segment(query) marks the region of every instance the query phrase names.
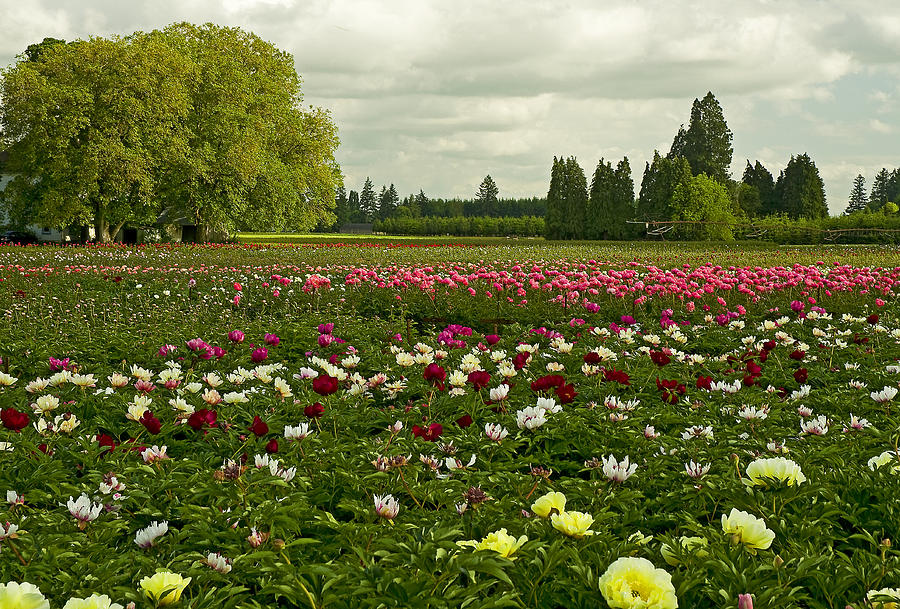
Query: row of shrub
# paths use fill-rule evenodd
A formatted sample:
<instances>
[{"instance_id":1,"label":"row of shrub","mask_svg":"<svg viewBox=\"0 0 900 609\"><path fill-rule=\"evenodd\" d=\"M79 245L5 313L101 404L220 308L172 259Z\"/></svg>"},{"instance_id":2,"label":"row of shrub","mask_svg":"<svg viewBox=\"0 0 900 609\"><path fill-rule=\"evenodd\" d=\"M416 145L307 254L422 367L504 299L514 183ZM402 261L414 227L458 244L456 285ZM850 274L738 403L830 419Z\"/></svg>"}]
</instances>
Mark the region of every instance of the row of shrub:
<instances>
[{"instance_id":1,"label":"row of shrub","mask_svg":"<svg viewBox=\"0 0 900 609\"><path fill-rule=\"evenodd\" d=\"M396 217L374 222L373 232L395 235L441 235L470 236L519 236L526 237L543 236L545 229L544 218L532 216L514 217L465 216L451 217L424 216L426 217Z\"/></svg>"}]
</instances>

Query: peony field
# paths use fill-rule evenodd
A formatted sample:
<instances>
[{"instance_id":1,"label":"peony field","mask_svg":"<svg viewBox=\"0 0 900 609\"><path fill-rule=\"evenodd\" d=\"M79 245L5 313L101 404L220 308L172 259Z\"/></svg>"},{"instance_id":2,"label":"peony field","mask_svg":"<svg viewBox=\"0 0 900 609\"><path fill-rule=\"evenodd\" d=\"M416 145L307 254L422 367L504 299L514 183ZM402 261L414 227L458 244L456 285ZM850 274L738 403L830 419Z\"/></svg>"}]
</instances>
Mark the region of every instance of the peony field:
<instances>
[{"instance_id":1,"label":"peony field","mask_svg":"<svg viewBox=\"0 0 900 609\"><path fill-rule=\"evenodd\" d=\"M339 241L283 244L34 246L0 246L0 608L56 609L149 607L234 608L713 608L887 609L900 606L900 252L895 247L722 245L673 243L563 244L511 240L475 241Z\"/></svg>"}]
</instances>

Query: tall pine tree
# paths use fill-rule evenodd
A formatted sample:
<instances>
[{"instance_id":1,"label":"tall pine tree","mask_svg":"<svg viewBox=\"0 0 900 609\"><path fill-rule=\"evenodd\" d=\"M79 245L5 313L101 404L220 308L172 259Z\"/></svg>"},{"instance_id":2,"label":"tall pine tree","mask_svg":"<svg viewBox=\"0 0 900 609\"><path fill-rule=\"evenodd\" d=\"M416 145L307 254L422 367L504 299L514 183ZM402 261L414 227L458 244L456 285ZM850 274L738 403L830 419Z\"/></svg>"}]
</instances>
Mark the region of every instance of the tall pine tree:
<instances>
[{"instance_id":1,"label":"tall pine tree","mask_svg":"<svg viewBox=\"0 0 900 609\"><path fill-rule=\"evenodd\" d=\"M880 209L890 200L889 191L890 174L886 168L882 168L876 175L874 179L869 199L869 206L871 210L876 211Z\"/></svg>"},{"instance_id":2,"label":"tall pine tree","mask_svg":"<svg viewBox=\"0 0 900 609\"><path fill-rule=\"evenodd\" d=\"M865 179L860 173L854 180L850 194L847 207L844 212L844 215L850 215L854 213L862 212L867 210L868 200L865 187Z\"/></svg>"},{"instance_id":3,"label":"tall pine tree","mask_svg":"<svg viewBox=\"0 0 900 609\"><path fill-rule=\"evenodd\" d=\"M824 184L814 163L806 153L796 156L792 156L786 168L780 174L776 184L776 198L779 203L779 210L792 218L804 218L815 219L829 216L824 189Z\"/></svg>"},{"instance_id":4,"label":"tall pine tree","mask_svg":"<svg viewBox=\"0 0 900 609\"><path fill-rule=\"evenodd\" d=\"M743 174L742 180L743 184L756 188L758 194L759 204L759 208L758 215L766 216L778 212L779 203L775 196L775 181L771 173L757 159L753 166L747 159L747 164Z\"/></svg>"},{"instance_id":5,"label":"tall pine tree","mask_svg":"<svg viewBox=\"0 0 900 609\"><path fill-rule=\"evenodd\" d=\"M646 165L642 181L636 212L639 219L644 220L669 220L673 219L672 200L676 189L681 183L688 187L692 176L690 165L684 157L666 158L655 151L653 162Z\"/></svg>"},{"instance_id":6,"label":"tall pine tree","mask_svg":"<svg viewBox=\"0 0 900 609\"><path fill-rule=\"evenodd\" d=\"M566 184L564 214L564 229L563 234L565 239L584 239L584 233L585 213L588 201L587 179L584 172L575 157L569 157L565 162Z\"/></svg>"},{"instance_id":7,"label":"tall pine tree","mask_svg":"<svg viewBox=\"0 0 900 609\"><path fill-rule=\"evenodd\" d=\"M358 223L363 221L360 206L359 194L354 190L350 190L348 197L348 221L352 223Z\"/></svg>"},{"instance_id":8,"label":"tall pine tree","mask_svg":"<svg viewBox=\"0 0 900 609\"><path fill-rule=\"evenodd\" d=\"M709 91L702 100L695 99L692 106L690 122L686 131L682 125L675 137L668 158L684 157L689 162L693 176L704 173L722 184L726 183L730 175L729 168L731 163L733 151L732 143L733 135L728 127L721 107L713 94Z\"/></svg>"},{"instance_id":9,"label":"tall pine tree","mask_svg":"<svg viewBox=\"0 0 900 609\"><path fill-rule=\"evenodd\" d=\"M480 215L489 216L494 216L498 215L498 197L499 189L493 180L490 175L486 175L484 179L480 185L475 197L475 203L481 211Z\"/></svg>"},{"instance_id":10,"label":"tall pine tree","mask_svg":"<svg viewBox=\"0 0 900 609\"><path fill-rule=\"evenodd\" d=\"M547 210L545 218L545 238L550 239L563 239L563 232L566 180L565 165L563 160L554 156L551 171L550 184L547 196Z\"/></svg>"},{"instance_id":11,"label":"tall pine tree","mask_svg":"<svg viewBox=\"0 0 900 609\"><path fill-rule=\"evenodd\" d=\"M616 185L616 174L610 162L601 158L592 177L589 202L585 222L585 231L584 238L589 239L611 239L610 232L615 220L614 204Z\"/></svg>"},{"instance_id":12,"label":"tall pine tree","mask_svg":"<svg viewBox=\"0 0 900 609\"><path fill-rule=\"evenodd\" d=\"M347 193L342 180L341 180L336 191L335 202L335 221L332 226L332 230L337 231L345 224L350 221L350 211Z\"/></svg>"},{"instance_id":13,"label":"tall pine tree","mask_svg":"<svg viewBox=\"0 0 900 609\"><path fill-rule=\"evenodd\" d=\"M360 195L359 200L360 215L363 222L373 222L376 216L378 209L378 204L371 179L367 177Z\"/></svg>"}]
</instances>

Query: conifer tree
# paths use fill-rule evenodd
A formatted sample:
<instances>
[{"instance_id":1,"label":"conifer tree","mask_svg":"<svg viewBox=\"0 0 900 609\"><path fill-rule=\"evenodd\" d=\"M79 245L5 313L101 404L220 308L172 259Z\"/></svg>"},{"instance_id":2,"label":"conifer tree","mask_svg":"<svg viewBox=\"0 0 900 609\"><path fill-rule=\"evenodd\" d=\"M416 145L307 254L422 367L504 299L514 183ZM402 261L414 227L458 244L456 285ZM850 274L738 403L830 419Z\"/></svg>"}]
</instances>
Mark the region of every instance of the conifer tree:
<instances>
[{"instance_id":1,"label":"conifer tree","mask_svg":"<svg viewBox=\"0 0 900 609\"><path fill-rule=\"evenodd\" d=\"M498 197L499 189L489 174L487 175L480 185L475 197L475 202L481 210L481 215L488 216L496 216L498 211Z\"/></svg>"},{"instance_id":2,"label":"conifer tree","mask_svg":"<svg viewBox=\"0 0 900 609\"><path fill-rule=\"evenodd\" d=\"M848 202L848 205L844 212L844 215L849 215L867 210L868 200L865 188L865 179L860 173L854 180Z\"/></svg>"},{"instance_id":3,"label":"conifer tree","mask_svg":"<svg viewBox=\"0 0 900 609\"><path fill-rule=\"evenodd\" d=\"M806 153L796 156L792 156L786 168L780 174L776 184L776 198L779 203L779 210L792 218L806 218L813 219L827 217L828 213L824 189L824 184L814 163Z\"/></svg>"},{"instance_id":4,"label":"conifer tree","mask_svg":"<svg viewBox=\"0 0 900 609\"><path fill-rule=\"evenodd\" d=\"M362 222L361 216L359 194L354 190L350 190L348 197L348 222Z\"/></svg>"},{"instance_id":5,"label":"conifer tree","mask_svg":"<svg viewBox=\"0 0 900 609\"><path fill-rule=\"evenodd\" d=\"M874 211L881 209L887 202L891 200L889 196L889 190L890 174L886 168L882 168L876 175L874 179L869 199L869 208Z\"/></svg>"},{"instance_id":6,"label":"conifer tree","mask_svg":"<svg viewBox=\"0 0 900 609\"><path fill-rule=\"evenodd\" d=\"M563 239L563 228L565 189L566 176L564 163L562 159L554 156L551 171L550 185L547 196L547 210L545 220L545 238L550 239Z\"/></svg>"},{"instance_id":7,"label":"conifer tree","mask_svg":"<svg viewBox=\"0 0 900 609\"><path fill-rule=\"evenodd\" d=\"M566 184L565 199L564 238L571 239L584 239L584 231L585 213L588 201L588 194L586 177L583 170L574 157L569 157L565 162Z\"/></svg>"},{"instance_id":8,"label":"conifer tree","mask_svg":"<svg viewBox=\"0 0 900 609\"><path fill-rule=\"evenodd\" d=\"M375 218L377 211L377 202L372 181L367 177L359 198L359 203L360 215L363 222L372 222Z\"/></svg>"},{"instance_id":9,"label":"conifer tree","mask_svg":"<svg viewBox=\"0 0 900 609\"><path fill-rule=\"evenodd\" d=\"M729 168L731 163L733 151L732 143L733 135L727 125L722 108L712 93L708 92L702 100L695 99L692 106L690 122L686 131L682 125L675 137L668 158L684 157L689 162L693 176L704 173L722 184L726 183L730 175Z\"/></svg>"},{"instance_id":10,"label":"conifer tree","mask_svg":"<svg viewBox=\"0 0 900 609\"><path fill-rule=\"evenodd\" d=\"M663 157L655 150L653 162L646 165L642 181L636 212L639 219L646 220L669 220L673 218L672 201L675 190L679 184L688 185L691 177L690 165L684 157L669 158Z\"/></svg>"},{"instance_id":11,"label":"conifer tree","mask_svg":"<svg viewBox=\"0 0 900 609\"><path fill-rule=\"evenodd\" d=\"M758 194L759 206L758 214L764 216L779 212L779 203L775 196L775 181L771 173L757 160L753 166L747 159L747 164L743 174L742 180L743 184L756 188Z\"/></svg>"}]
</instances>

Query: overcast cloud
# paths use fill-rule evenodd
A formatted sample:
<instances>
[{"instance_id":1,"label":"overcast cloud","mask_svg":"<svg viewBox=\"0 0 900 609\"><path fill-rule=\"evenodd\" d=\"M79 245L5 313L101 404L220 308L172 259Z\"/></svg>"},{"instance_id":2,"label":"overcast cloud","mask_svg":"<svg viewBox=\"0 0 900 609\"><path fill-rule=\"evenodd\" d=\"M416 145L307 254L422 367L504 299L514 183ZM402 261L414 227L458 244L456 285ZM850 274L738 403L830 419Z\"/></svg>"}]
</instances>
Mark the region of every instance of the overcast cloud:
<instances>
[{"instance_id":1,"label":"overcast cloud","mask_svg":"<svg viewBox=\"0 0 900 609\"><path fill-rule=\"evenodd\" d=\"M700 1L622 0L552 2L433 0L227 0L128 2L121 0L0 0L0 65L9 65L26 46L47 36L70 39L154 29L176 21L211 22L244 27L294 55L307 103L331 109L342 141L338 154L348 189L359 189L367 175L377 185L394 183L402 196L422 188L429 196L472 196L485 174L492 174L503 196L545 196L553 155L576 155L589 178L600 157L616 160L628 155L638 188L645 163L656 149L666 153L680 124L688 122L691 102L711 89L722 105L734 138L733 175L740 178L746 159L762 161L776 177L792 154L809 153L824 177L831 213L843 211L853 177L862 172L869 187L876 170L900 166L900 4L895 0Z\"/></svg>"}]
</instances>

